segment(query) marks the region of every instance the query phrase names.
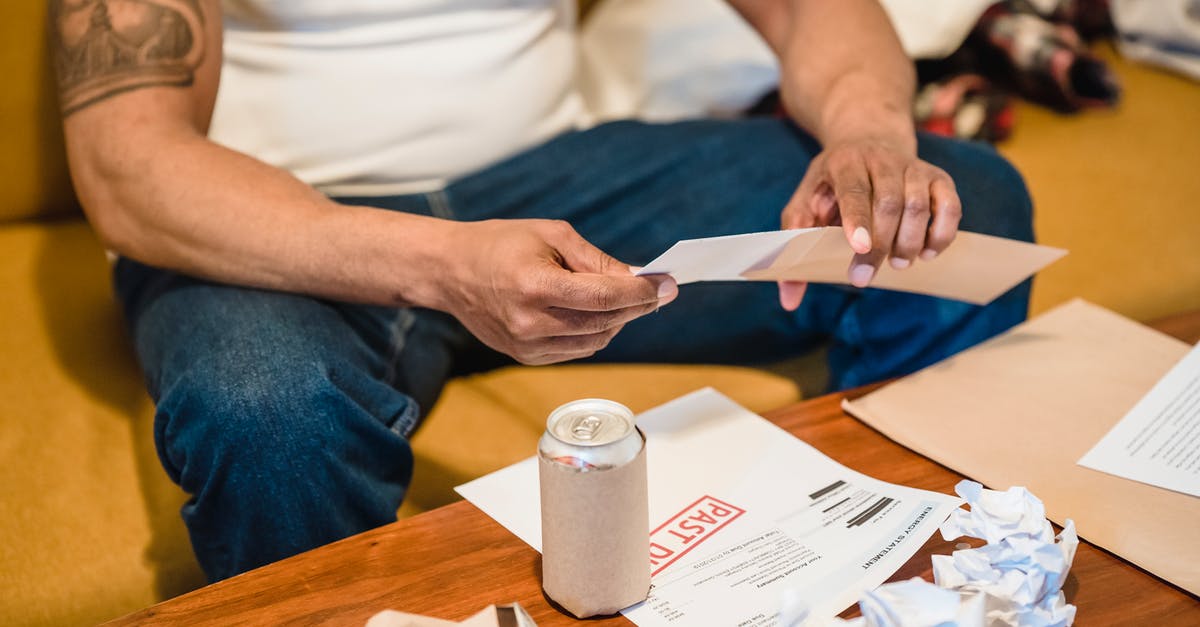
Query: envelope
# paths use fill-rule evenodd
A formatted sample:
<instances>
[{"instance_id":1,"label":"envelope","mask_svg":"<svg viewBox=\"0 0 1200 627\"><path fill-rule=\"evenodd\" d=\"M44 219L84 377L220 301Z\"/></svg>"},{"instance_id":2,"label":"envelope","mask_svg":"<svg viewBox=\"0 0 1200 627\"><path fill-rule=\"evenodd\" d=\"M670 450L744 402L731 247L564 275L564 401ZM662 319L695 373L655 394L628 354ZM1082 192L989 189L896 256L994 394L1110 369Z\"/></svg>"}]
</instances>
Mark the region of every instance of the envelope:
<instances>
[{"instance_id":1,"label":"envelope","mask_svg":"<svg viewBox=\"0 0 1200 627\"><path fill-rule=\"evenodd\" d=\"M680 241L636 274L671 274L680 285L698 281L779 281L783 280L848 284L848 269L854 254L841 227L820 227L737 235ZM871 282L872 287L924 294L984 305L1066 254L1065 250L960 230L953 244L932 261L917 260L908 268L899 271L884 262Z\"/></svg>"},{"instance_id":2,"label":"envelope","mask_svg":"<svg viewBox=\"0 0 1200 627\"><path fill-rule=\"evenodd\" d=\"M1077 461L1117 423L1191 347L1187 344L1084 301L1076 300L1042 315L998 337L844 405L848 412L901 444L993 488L1024 486L1044 500L1048 518L1062 524L1067 517L1075 520L1079 535L1193 594L1200 594L1200 542L1196 540L1200 498L1123 478L1078 465Z\"/></svg>"}]
</instances>

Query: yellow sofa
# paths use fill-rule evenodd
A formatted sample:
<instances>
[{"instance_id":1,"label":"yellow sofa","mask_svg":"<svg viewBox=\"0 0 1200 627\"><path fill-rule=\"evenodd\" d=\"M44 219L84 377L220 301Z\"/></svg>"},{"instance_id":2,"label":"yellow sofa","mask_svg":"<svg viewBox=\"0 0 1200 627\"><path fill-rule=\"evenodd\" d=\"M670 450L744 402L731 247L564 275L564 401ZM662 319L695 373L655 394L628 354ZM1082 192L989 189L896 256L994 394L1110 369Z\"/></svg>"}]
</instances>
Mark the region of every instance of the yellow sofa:
<instances>
[{"instance_id":1,"label":"yellow sofa","mask_svg":"<svg viewBox=\"0 0 1200 627\"><path fill-rule=\"evenodd\" d=\"M0 260L0 472L0 624L22 625L89 623L111 618L203 584L177 511L185 496L165 477L156 458L151 437L152 411L110 293L107 261L75 204L65 168L44 36L44 2L10 2L0 5L0 64L6 71L0 99ZM1083 296L1142 319L1200 307L1200 215L1194 208L1200 184L1192 169L1200 160L1200 145L1182 139L1200 128L1200 90L1184 80L1117 62L1129 92L1122 111L1065 118L1023 107L1015 138L1004 150L1027 174L1040 209L1038 227L1044 242L1072 249L1072 255L1046 272L1035 289L1035 309L1043 309L1072 296ZM791 379L759 370L704 366L563 366L548 368L514 368L454 381L413 442L418 456L415 484L400 515L409 515L453 500L451 486L530 454L549 408L567 400L587 396L610 397L640 410L708 384L760 412L798 399L800 389Z\"/></svg>"}]
</instances>

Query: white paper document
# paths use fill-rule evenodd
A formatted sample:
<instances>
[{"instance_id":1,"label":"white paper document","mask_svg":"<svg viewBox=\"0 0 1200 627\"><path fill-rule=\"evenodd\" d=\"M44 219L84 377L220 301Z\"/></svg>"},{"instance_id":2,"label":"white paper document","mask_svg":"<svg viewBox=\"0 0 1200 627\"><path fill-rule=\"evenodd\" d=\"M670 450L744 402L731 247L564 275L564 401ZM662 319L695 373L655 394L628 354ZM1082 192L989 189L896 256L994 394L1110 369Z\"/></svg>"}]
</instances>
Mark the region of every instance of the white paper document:
<instances>
[{"instance_id":1,"label":"white paper document","mask_svg":"<svg viewBox=\"0 0 1200 627\"><path fill-rule=\"evenodd\" d=\"M645 432L649 487L652 588L649 599L623 613L642 627L675 624L777 626L784 590L799 590L813 617L832 617L858 600L862 592L878 586L906 562L962 501L955 497L881 482L844 467L798 439L712 389L704 389L639 415L638 426ZM540 551L540 509L536 458L531 458L457 488L458 492L531 546Z\"/></svg>"},{"instance_id":2,"label":"white paper document","mask_svg":"<svg viewBox=\"0 0 1200 627\"><path fill-rule=\"evenodd\" d=\"M1155 385L1078 463L1083 466L1121 477L1200 497L1200 345L1194 348Z\"/></svg>"},{"instance_id":3,"label":"white paper document","mask_svg":"<svg viewBox=\"0 0 1200 627\"><path fill-rule=\"evenodd\" d=\"M787 280L825 283L848 284L848 268L854 255L840 226L754 233L681 241L639 271L637 275L670 274L680 284L702 281ZM960 231L951 246L933 260L917 260L908 268L898 271L885 262L871 282L871 287L913 292L985 305L1065 254L1065 250L980 234Z\"/></svg>"}]
</instances>

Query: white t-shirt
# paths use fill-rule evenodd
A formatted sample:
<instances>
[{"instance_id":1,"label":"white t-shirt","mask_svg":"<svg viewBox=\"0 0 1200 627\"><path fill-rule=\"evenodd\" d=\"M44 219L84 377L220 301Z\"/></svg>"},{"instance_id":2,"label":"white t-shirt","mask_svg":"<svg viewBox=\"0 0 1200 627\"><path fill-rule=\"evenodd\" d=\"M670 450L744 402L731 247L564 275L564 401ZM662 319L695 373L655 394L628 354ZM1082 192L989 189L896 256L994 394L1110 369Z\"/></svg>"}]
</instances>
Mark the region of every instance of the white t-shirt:
<instances>
[{"instance_id":1,"label":"white t-shirt","mask_svg":"<svg viewBox=\"0 0 1200 627\"><path fill-rule=\"evenodd\" d=\"M575 0L224 0L224 63L209 137L215 141L282 168L330 195L385 195L438 189L450 178L479 169L581 123L585 111L576 87Z\"/></svg>"}]
</instances>

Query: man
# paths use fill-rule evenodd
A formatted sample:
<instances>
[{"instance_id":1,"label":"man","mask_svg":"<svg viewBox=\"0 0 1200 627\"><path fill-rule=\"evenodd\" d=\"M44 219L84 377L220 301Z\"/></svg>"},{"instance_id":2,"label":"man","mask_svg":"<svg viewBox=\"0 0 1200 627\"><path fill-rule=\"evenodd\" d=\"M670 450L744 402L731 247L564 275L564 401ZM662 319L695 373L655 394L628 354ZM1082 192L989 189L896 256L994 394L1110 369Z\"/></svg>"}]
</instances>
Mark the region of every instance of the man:
<instances>
[{"instance_id":1,"label":"man","mask_svg":"<svg viewBox=\"0 0 1200 627\"><path fill-rule=\"evenodd\" d=\"M411 476L410 434L448 376L512 361L536 365L589 357L613 361L751 361L786 357L828 341L834 386L843 387L910 372L1020 322L1026 312L1028 284L985 308L883 291L803 285L700 285L680 292L668 276L634 277L625 262L644 263L680 238L840 223L857 255L848 273L856 286L866 286L882 262L902 269L950 246L958 227L1030 240L1030 204L1019 174L987 148L915 135L909 112L915 77L882 10L871 0L734 0L733 4L781 57L783 97L791 120L698 121L658 126L624 121L576 131L583 110L574 87L573 9L566 0L355 0L289 2L194 0L55 0L52 13L65 131L74 182L89 219L106 246L120 255L114 278L157 411L154 435L165 470L192 496L182 511L201 565L213 581L393 520Z\"/></svg>"}]
</instances>

